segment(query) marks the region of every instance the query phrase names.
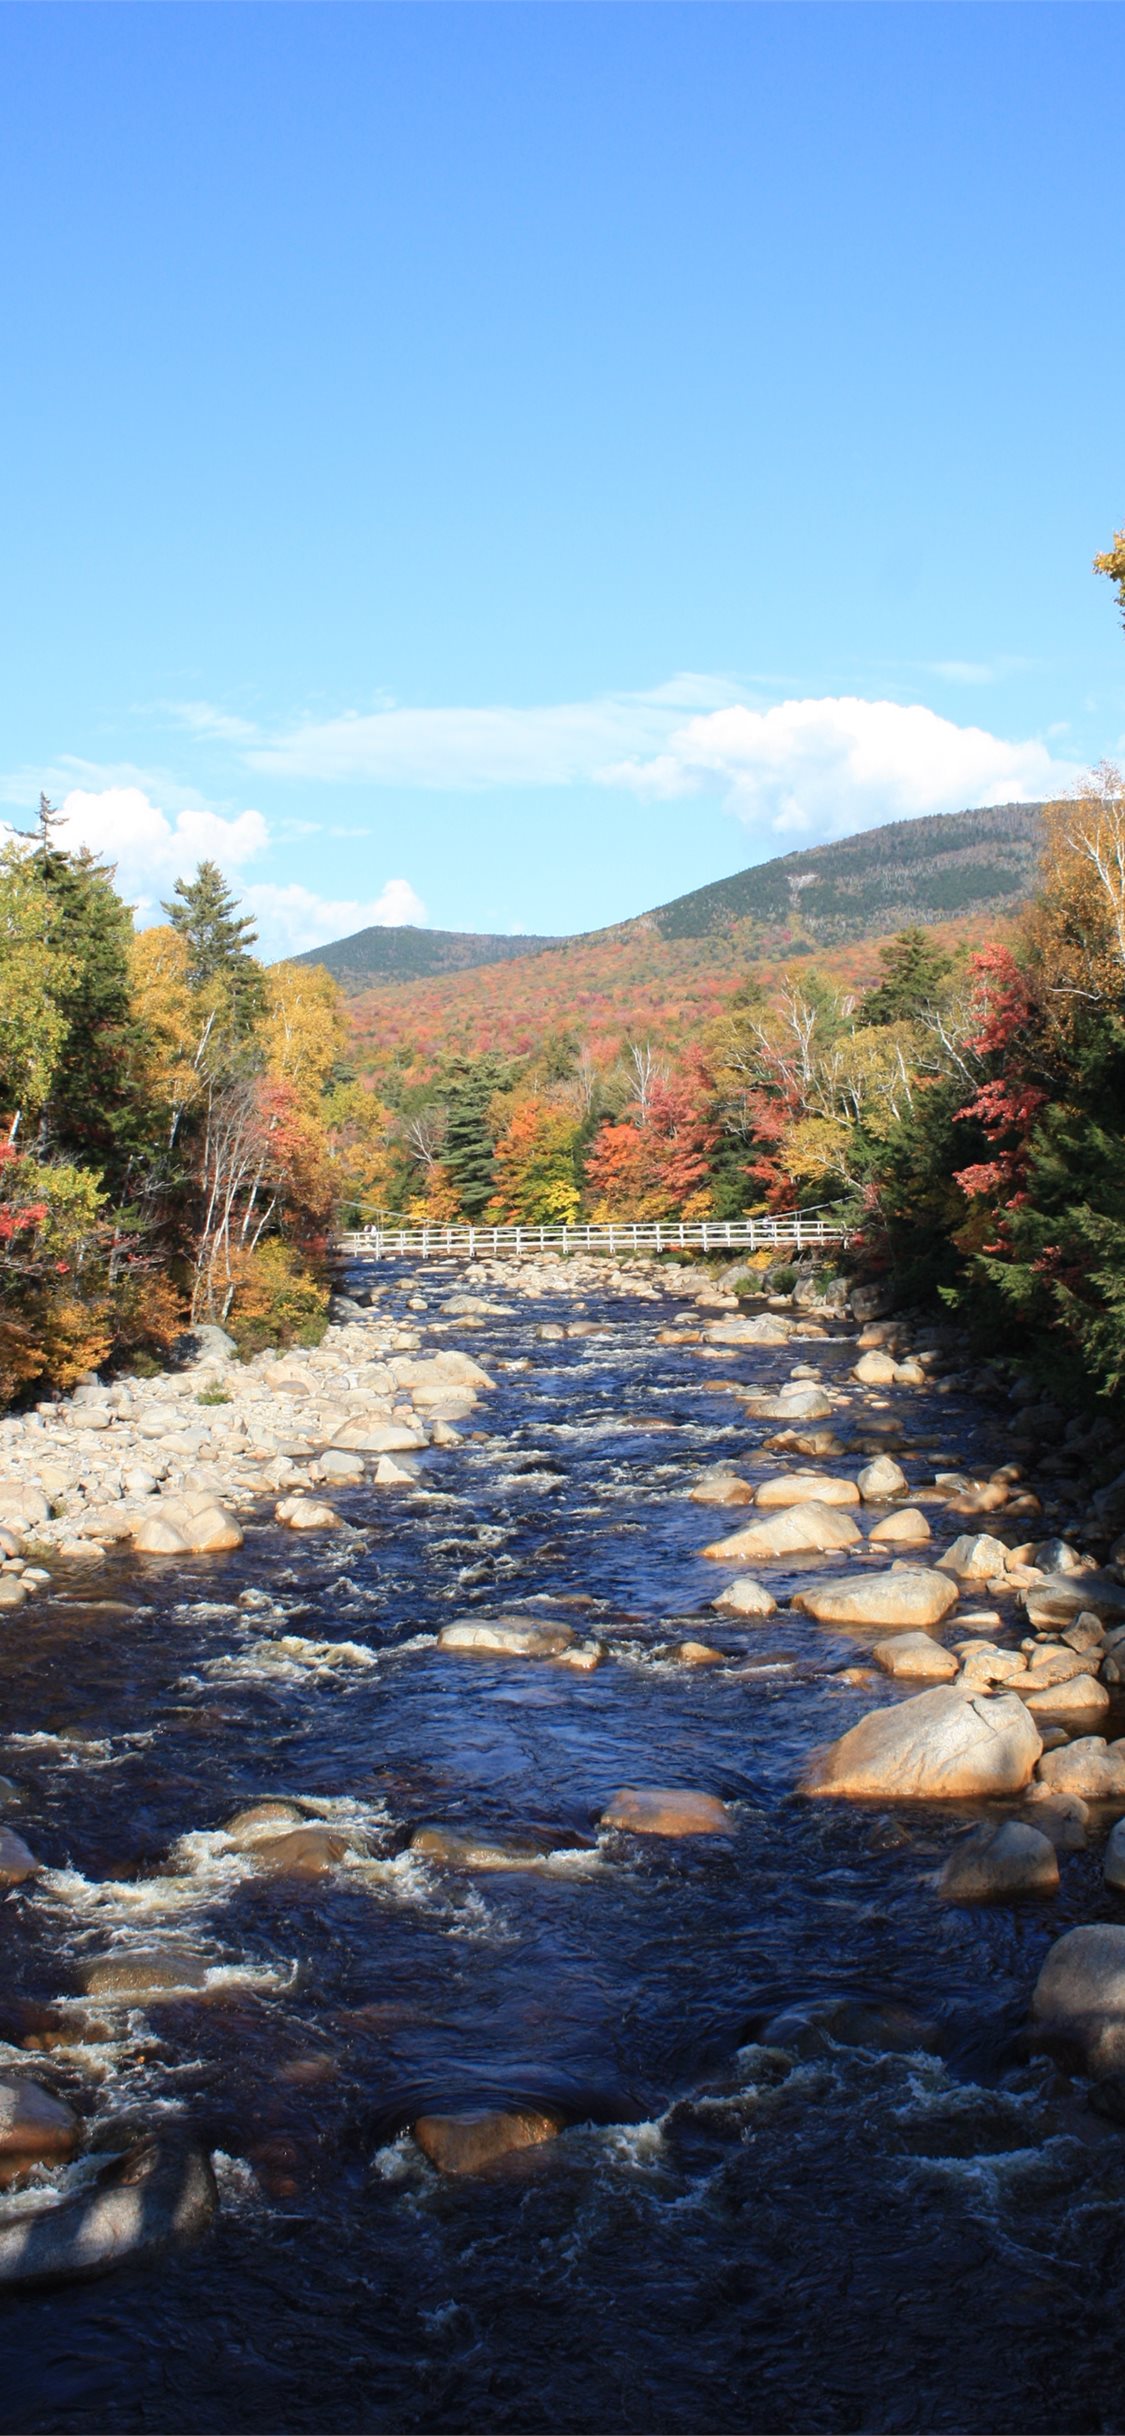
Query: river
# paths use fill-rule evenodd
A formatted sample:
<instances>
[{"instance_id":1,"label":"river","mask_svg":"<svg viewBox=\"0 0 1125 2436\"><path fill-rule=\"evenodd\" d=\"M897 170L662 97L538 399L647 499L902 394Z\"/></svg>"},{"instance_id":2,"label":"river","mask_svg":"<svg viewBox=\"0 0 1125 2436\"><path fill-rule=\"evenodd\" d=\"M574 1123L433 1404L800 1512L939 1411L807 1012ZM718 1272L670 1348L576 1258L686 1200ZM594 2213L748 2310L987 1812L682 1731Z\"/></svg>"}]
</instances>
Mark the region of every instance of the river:
<instances>
[{"instance_id":1,"label":"river","mask_svg":"<svg viewBox=\"0 0 1125 2436\"><path fill-rule=\"evenodd\" d=\"M458 1337L497 1377L476 1438L426 1455L417 1491L339 1493L351 1536L301 1541L263 1522L235 1555L147 1568L121 1555L5 1631L1 1761L47 1874L10 1898L1 2026L25 2065L29 2025L46 2024L45 2076L90 2115L187 2122L215 2156L223 2206L198 2248L93 2285L5 2297L4 2430L998 2430L1121 2427L1122 2132L1020 2037L1032 1982L1059 1927L1115 1914L1094 1852L1067 1853L1055 1902L968 1911L938 1905L932 1876L964 1815L804 1802L791 1790L803 1756L883 1696L840 1682L856 1641L786 1612L753 1626L700 1615L725 1577L698 1550L729 1523L684 1499L699 1464L728 1456L761 1477L768 1423L747 1418L713 1374L779 1381L802 1354L830 1377L855 1359L849 1337L705 1362L655 1341L660 1305L589 1300L599 1334L546 1344L534 1328L574 1307L540 1300ZM240 1872L215 1835L238 1805L281 1794L363 1835L369 1856L309 1884ZM569 2128L486 2178L440 2178L405 2129L422 2110L517 2099L558 2109ZM104 2020L74 1994L84 1956L156 1933L207 1953L210 1992ZM598 1672L441 1653L432 1637L450 1619L546 1599L606 1645ZM697 1786L734 1805L733 1839L598 1838L596 1817L620 1785ZM964 1397L923 1390L905 1399L900 1461L918 1484L945 1462L994 1465L996 1418ZM559 1856L520 1873L469 1874L427 1866L406 1845L420 1824L541 1833ZM728 1662L689 1670L660 1651L701 1631Z\"/></svg>"}]
</instances>

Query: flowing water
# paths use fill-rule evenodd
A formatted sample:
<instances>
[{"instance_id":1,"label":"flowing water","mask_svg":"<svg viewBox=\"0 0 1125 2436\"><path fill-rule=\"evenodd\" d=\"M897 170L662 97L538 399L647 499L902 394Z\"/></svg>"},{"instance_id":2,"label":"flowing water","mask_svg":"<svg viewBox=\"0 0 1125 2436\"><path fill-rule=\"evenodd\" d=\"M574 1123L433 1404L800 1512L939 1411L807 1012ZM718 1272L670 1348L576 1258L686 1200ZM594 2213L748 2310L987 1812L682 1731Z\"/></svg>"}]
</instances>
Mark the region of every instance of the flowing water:
<instances>
[{"instance_id":1,"label":"flowing water","mask_svg":"<svg viewBox=\"0 0 1125 2436\"><path fill-rule=\"evenodd\" d=\"M139 1569L123 1557L5 1630L3 1766L24 1795L13 1815L49 1868L8 1901L0 2030L90 2117L187 2122L216 2156L223 2208L199 2248L97 2284L5 2298L1 2427L12 2430L994 2430L1120 2427L1123 2135L1019 2036L1029 1991L1050 1938L1073 1920L1114 1916L1093 1854L1066 1855L1057 1903L972 1912L939 1907L932 1877L962 1817L804 1803L791 1791L803 1754L871 1706L872 1693L840 1682L856 1643L793 1615L742 1626L699 1614L725 1577L697 1551L736 1520L684 1501L699 1462L728 1456L764 1472L763 1436L714 1375L779 1381L794 1353L755 1347L712 1363L655 1342L659 1305L590 1302L605 1332L555 1345L535 1339L535 1322L574 1312L543 1300L450 1336L495 1371L477 1437L425 1457L416 1489L341 1493L349 1534L308 1542L263 1523L235 1556ZM538 2101L566 2117L563 2136L480 2179L441 2179L405 2129L421 2110ZM237 1806L279 1794L363 1836L365 1855L310 1883L263 1877L217 1833ZM432 1637L451 1618L552 1600L609 1652L598 1672L439 1653ZM104 2017L76 1994L84 1960L158 1939L207 1956L206 1992ZM674 1842L596 1834L607 1797L630 1782L696 1786L733 1805L735 1837ZM1001 1460L979 1410L929 1391L906 1398L905 1469L920 1483L940 1461ZM406 1847L419 1824L540 1832L552 1854L518 1873L466 1875L425 1864ZM661 1652L701 1631L727 1654L723 1666L690 1671ZM844 1339L797 1350L832 1375L854 1358ZM42 2017L56 2041L40 2059L19 2043Z\"/></svg>"}]
</instances>

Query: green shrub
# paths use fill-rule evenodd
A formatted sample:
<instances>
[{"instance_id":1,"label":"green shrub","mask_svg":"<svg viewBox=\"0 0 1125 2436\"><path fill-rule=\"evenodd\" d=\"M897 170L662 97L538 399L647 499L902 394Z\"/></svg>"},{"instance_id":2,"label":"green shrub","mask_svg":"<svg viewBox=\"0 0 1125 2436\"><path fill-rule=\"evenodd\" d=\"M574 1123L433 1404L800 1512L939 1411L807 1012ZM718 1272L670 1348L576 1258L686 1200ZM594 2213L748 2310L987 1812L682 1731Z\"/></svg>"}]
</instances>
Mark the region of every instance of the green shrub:
<instances>
[{"instance_id":1,"label":"green shrub","mask_svg":"<svg viewBox=\"0 0 1125 2436\"><path fill-rule=\"evenodd\" d=\"M789 1294L793 1291L798 1281L798 1272L792 1265L783 1265L771 1271L768 1278L768 1288L771 1293L779 1295Z\"/></svg>"}]
</instances>

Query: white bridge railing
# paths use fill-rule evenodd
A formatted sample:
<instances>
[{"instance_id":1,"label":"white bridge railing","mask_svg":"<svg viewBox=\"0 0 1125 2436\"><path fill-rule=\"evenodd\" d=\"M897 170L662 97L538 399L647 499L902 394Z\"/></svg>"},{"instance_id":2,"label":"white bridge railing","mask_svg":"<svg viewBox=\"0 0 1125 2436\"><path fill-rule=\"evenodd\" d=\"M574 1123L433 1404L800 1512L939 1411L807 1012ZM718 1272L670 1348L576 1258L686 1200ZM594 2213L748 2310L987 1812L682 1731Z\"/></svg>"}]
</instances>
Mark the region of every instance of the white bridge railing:
<instances>
[{"instance_id":1,"label":"white bridge railing","mask_svg":"<svg viewBox=\"0 0 1125 2436\"><path fill-rule=\"evenodd\" d=\"M843 1224L817 1213L795 1213L728 1221L677 1222L488 1226L477 1224L414 1227L377 1224L342 1233L336 1239L336 1249L349 1256L379 1259L391 1257L422 1258L501 1256L529 1256L546 1251L607 1251L611 1253L680 1249L754 1251L763 1249L795 1251L841 1246L848 1238Z\"/></svg>"}]
</instances>

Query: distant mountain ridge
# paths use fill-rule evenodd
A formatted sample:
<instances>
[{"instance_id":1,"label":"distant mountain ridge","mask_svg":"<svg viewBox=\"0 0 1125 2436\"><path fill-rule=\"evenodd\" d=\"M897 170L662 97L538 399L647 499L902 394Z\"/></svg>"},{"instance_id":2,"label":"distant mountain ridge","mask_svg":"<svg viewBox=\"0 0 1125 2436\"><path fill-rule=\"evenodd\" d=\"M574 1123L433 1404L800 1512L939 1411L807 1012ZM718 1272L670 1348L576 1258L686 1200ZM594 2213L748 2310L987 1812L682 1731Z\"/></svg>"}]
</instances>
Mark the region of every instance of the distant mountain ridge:
<instances>
[{"instance_id":1,"label":"distant mountain ridge","mask_svg":"<svg viewBox=\"0 0 1125 2436\"><path fill-rule=\"evenodd\" d=\"M896 822L813 848L799 849L687 893L655 909L598 931L558 938L461 933L410 926L374 926L301 955L296 961L326 965L349 996L395 982L417 981L597 943L634 940L644 932L670 942L698 941L706 956L736 943L742 953L785 947L834 946L887 934L910 923L930 924L1012 913L1034 890L1042 836L1042 804L1012 803Z\"/></svg>"}]
</instances>

